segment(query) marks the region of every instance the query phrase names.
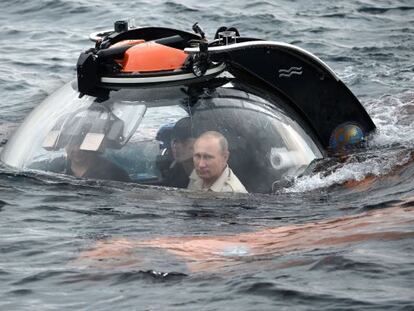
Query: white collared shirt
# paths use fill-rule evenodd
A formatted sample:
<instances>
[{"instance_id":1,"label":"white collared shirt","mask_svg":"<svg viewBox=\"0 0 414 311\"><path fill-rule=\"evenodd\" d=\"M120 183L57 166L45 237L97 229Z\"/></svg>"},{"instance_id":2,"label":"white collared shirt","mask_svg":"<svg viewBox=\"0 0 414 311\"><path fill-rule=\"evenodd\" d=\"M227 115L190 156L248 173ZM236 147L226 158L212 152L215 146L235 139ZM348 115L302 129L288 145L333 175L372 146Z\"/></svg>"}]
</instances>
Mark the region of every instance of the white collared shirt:
<instances>
[{"instance_id":1,"label":"white collared shirt","mask_svg":"<svg viewBox=\"0 0 414 311\"><path fill-rule=\"evenodd\" d=\"M223 172L220 176L209 188L203 187L204 182L196 173L195 168L192 172L190 176L190 181L187 189L199 191L204 191L225 192L229 192L248 193L244 186L233 172L227 165Z\"/></svg>"}]
</instances>

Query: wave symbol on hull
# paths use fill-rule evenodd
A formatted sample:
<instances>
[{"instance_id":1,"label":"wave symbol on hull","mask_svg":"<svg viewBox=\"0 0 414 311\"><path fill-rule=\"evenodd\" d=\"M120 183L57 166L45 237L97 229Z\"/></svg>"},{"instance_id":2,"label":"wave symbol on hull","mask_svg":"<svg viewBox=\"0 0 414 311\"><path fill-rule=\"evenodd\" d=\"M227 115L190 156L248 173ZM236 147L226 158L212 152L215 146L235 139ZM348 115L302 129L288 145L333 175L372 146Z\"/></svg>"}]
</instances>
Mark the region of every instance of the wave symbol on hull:
<instances>
[{"instance_id":1,"label":"wave symbol on hull","mask_svg":"<svg viewBox=\"0 0 414 311\"><path fill-rule=\"evenodd\" d=\"M302 75L303 71L302 72L302 67L291 67L288 69L279 69L278 74L279 72L279 78L289 78L293 75Z\"/></svg>"}]
</instances>

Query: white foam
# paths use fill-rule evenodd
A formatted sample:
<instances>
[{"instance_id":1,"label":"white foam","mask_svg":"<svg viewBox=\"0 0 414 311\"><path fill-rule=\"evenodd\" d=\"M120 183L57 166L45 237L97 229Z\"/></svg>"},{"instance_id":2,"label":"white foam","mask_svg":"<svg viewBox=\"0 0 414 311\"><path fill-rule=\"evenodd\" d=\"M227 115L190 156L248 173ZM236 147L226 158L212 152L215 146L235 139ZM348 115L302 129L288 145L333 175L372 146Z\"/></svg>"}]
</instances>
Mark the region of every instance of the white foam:
<instances>
[{"instance_id":1,"label":"white foam","mask_svg":"<svg viewBox=\"0 0 414 311\"><path fill-rule=\"evenodd\" d=\"M376 133L370 141L370 146L377 147L384 147L397 144L410 148L414 148L414 115L407 112L411 109L414 111L414 92L409 91L397 96L385 96L377 100L367 103L366 108L377 127Z\"/></svg>"},{"instance_id":2,"label":"white foam","mask_svg":"<svg viewBox=\"0 0 414 311\"><path fill-rule=\"evenodd\" d=\"M319 172L313 175L310 175L297 178L293 186L284 191L288 193L297 192L303 192L310 191L331 186L337 184L341 184L349 180L356 180L358 181L364 179L366 175L371 174L376 175L380 175L381 166L378 162L371 163L367 162L346 164L338 169L327 175L323 172Z\"/></svg>"},{"instance_id":3,"label":"white foam","mask_svg":"<svg viewBox=\"0 0 414 311\"><path fill-rule=\"evenodd\" d=\"M414 92L408 91L396 96L387 95L366 104L365 107L372 118L377 127L377 131L372 137L369 142L369 150L364 159L360 162L352 160L340 166L331 172L321 172L301 177L295 179L293 186L285 190L285 192L305 192L328 187L351 180L359 181L370 175L378 176L387 174L398 165L406 164L409 160L409 151L414 149L414 114L409 112L414 110Z\"/></svg>"}]
</instances>

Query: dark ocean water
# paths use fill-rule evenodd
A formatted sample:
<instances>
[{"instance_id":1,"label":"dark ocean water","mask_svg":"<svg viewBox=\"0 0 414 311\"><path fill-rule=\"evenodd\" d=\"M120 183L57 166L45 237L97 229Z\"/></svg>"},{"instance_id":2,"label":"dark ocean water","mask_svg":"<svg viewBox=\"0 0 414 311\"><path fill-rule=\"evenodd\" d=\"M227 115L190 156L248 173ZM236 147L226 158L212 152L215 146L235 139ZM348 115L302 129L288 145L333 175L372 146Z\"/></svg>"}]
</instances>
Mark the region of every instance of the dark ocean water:
<instances>
[{"instance_id":1,"label":"dark ocean water","mask_svg":"<svg viewBox=\"0 0 414 311\"><path fill-rule=\"evenodd\" d=\"M413 1L277 1L203 2L191 0L152 1L40 0L35 1L1 0L0 5L0 143L4 143L29 112L48 95L75 76L75 64L80 51L89 48L88 34L94 31L111 28L114 20L134 18L136 26L159 25L189 30L197 20L211 38L220 25L236 26L242 34L295 44L314 53L332 67L362 102L378 127L367 151L331 168L328 172L300 178L287 190L276 195L210 196L112 182L86 181L16 171L5 167L0 168L0 310L280 310L414 310L414 169L412 152L414 145L414 7Z\"/></svg>"}]
</instances>

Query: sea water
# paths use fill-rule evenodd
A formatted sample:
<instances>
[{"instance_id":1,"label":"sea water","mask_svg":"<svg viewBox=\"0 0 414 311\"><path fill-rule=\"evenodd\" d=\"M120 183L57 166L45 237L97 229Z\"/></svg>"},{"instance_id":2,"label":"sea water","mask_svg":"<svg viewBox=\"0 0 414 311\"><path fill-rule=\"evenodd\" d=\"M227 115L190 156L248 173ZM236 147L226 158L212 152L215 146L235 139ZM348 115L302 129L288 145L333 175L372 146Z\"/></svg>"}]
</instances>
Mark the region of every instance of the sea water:
<instances>
[{"instance_id":1,"label":"sea water","mask_svg":"<svg viewBox=\"0 0 414 311\"><path fill-rule=\"evenodd\" d=\"M111 28L115 20L134 19L136 26L166 26L191 31L191 26L197 21L211 39L219 26L235 26L244 35L294 44L317 55L335 71L360 100L378 127L365 152L327 170L299 178L288 188L274 195L208 195L111 182L77 180L72 178L18 171L7 167L0 168L0 310L9 310L364 310L412 310L414 306L414 225L413 221L414 171L411 152L414 144L414 4L411 0L385 1L355 0L338 2L320 1L225 1L163 0L141 1L51 0L21 1L2 0L0 4L0 143L4 144L26 115L47 96L75 76L75 63L80 52L90 47L88 33Z\"/></svg>"}]
</instances>

